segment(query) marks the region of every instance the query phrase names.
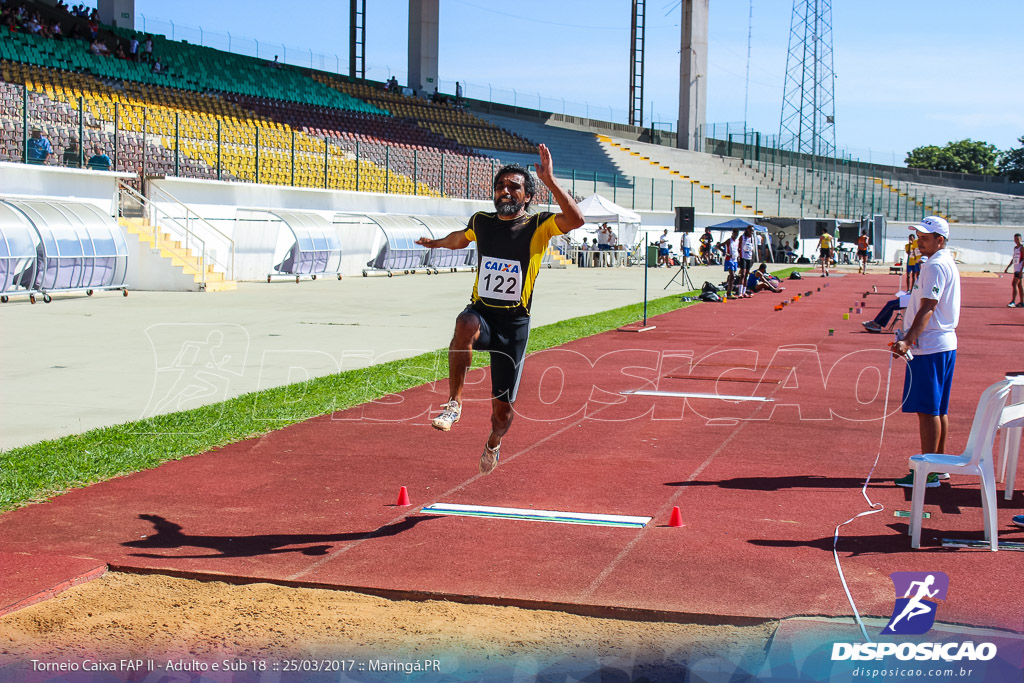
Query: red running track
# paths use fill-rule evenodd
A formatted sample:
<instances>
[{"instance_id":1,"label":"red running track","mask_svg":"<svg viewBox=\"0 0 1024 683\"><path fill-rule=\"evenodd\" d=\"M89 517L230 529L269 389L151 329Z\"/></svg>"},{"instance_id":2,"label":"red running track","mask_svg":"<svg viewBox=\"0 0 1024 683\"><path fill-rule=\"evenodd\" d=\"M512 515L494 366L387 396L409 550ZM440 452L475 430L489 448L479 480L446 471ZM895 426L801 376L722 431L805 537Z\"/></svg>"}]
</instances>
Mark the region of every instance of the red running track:
<instances>
[{"instance_id":1,"label":"red running track","mask_svg":"<svg viewBox=\"0 0 1024 683\"><path fill-rule=\"evenodd\" d=\"M0 516L0 557L24 580L0 585L0 613L94 570L98 563L125 570L345 588L399 597L432 597L664 619L740 623L800 615L851 615L831 554L834 526L868 508L859 491L879 451L889 362L885 336L867 334L860 326L897 288L893 276L850 276L792 282L784 297L812 293L776 312L781 295L761 294L750 300L698 305L651 319L657 329L642 333L608 332L529 357L514 424L503 445L502 464L490 477L476 475L476 464L489 428L487 371L472 371L463 420L447 435L431 429L428 418L446 398L446 382L421 386L395 396L147 471L89 487ZM909 509L909 491L892 486L918 448L916 419L897 410L904 369L895 362L880 457L868 494L886 509L845 526L838 546L846 577L861 614L888 618L894 602L891 571L944 571L951 579L940 621L1024 631L1024 603L1005 597L1024 577L1021 553L942 549L941 537L982 538L979 482L967 476L928 490L922 550L910 550L906 522L893 512ZM959 352L950 411L950 452L963 448L981 390L1011 370L1019 370L1024 311L1004 308L1005 280L965 276ZM421 514L419 508L435 502L651 516L654 522L641 530ZM638 388L770 397L766 403L622 396L618 392ZM1000 489L999 534L1003 540L1024 540L1024 531L1008 523L1024 506L1024 494L1003 502ZM412 507L394 506L401 485L409 487ZM683 528L666 526L673 505L683 512ZM841 316L858 301L867 301L864 313Z\"/></svg>"}]
</instances>

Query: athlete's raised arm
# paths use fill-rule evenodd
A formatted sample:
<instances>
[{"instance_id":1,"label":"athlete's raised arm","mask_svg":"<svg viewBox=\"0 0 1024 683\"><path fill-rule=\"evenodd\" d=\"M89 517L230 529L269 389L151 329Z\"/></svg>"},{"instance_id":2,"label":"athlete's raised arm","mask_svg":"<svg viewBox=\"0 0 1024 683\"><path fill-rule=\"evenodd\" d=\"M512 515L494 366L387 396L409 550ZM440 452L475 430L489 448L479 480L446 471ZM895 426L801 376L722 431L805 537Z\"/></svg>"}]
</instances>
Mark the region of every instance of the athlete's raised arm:
<instances>
[{"instance_id":1,"label":"athlete's raised arm","mask_svg":"<svg viewBox=\"0 0 1024 683\"><path fill-rule=\"evenodd\" d=\"M558 204L561 212L555 215L556 225L563 234L582 226L585 220L575 201L556 181L553 174L553 164L551 154L546 145L540 143L538 147L540 156L540 163L534 165L537 176L550 191Z\"/></svg>"}]
</instances>

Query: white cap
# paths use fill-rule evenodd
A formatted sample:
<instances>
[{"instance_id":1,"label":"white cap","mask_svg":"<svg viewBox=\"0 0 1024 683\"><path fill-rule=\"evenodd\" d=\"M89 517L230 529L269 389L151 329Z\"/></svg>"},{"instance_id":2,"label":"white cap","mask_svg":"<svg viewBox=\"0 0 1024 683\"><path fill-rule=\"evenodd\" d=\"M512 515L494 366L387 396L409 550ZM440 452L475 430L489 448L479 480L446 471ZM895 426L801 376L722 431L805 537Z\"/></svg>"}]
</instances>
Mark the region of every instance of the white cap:
<instances>
[{"instance_id":1,"label":"white cap","mask_svg":"<svg viewBox=\"0 0 1024 683\"><path fill-rule=\"evenodd\" d=\"M919 224L910 226L909 230L919 231L925 233L933 233L941 236L948 240L949 238L949 227L946 220L937 216L930 216L923 219Z\"/></svg>"}]
</instances>

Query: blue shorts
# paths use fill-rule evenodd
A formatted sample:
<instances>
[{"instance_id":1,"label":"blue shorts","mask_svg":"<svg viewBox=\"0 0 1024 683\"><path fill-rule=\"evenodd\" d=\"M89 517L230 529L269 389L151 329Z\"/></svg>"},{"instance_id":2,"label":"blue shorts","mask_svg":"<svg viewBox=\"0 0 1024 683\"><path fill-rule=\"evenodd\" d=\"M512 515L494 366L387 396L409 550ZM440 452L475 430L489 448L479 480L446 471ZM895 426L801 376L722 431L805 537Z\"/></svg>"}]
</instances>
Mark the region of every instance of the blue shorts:
<instances>
[{"instance_id":1,"label":"blue shorts","mask_svg":"<svg viewBox=\"0 0 1024 683\"><path fill-rule=\"evenodd\" d=\"M908 265L907 270L907 274L913 273L920 274L920 263L912 265Z\"/></svg>"},{"instance_id":2,"label":"blue shorts","mask_svg":"<svg viewBox=\"0 0 1024 683\"><path fill-rule=\"evenodd\" d=\"M691 253L691 249L689 247L685 247L683 250L684 252L684 256L688 258L689 257Z\"/></svg>"},{"instance_id":3,"label":"blue shorts","mask_svg":"<svg viewBox=\"0 0 1024 683\"><path fill-rule=\"evenodd\" d=\"M733 272L737 271L738 267L737 261L726 260L724 263L724 271L729 272Z\"/></svg>"},{"instance_id":4,"label":"blue shorts","mask_svg":"<svg viewBox=\"0 0 1024 683\"><path fill-rule=\"evenodd\" d=\"M935 416L948 415L948 404L956 357L956 349L950 351L916 356L907 364L903 392L902 413L921 413Z\"/></svg>"},{"instance_id":5,"label":"blue shorts","mask_svg":"<svg viewBox=\"0 0 1024 683\"><path fill-rule=\"evenodd\" d=\"M665 248L659 248L659 256L668 256L669 254L669 249Z\"/></svg>"}]
</instances>

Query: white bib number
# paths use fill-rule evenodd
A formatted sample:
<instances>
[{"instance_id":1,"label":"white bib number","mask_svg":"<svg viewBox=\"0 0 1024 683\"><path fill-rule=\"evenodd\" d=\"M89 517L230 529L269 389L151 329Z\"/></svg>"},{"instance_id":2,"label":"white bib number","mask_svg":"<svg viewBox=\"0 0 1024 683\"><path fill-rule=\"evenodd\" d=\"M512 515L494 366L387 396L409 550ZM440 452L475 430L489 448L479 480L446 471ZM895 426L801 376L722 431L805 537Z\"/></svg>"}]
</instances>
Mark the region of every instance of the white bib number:
<instances>
[{"instance_id":1,"label":"white bib number","mask_svg":"<svg viewBox=\"0 0 1024 683\"><path fill-rule=\"evenodd\" d=\"M517 301L521 300L523 275L518 261L510 261L482 256L481 261L481 268L478 279L478 294L485 298L510 301Z\"/></svg>"}]
</instances>

